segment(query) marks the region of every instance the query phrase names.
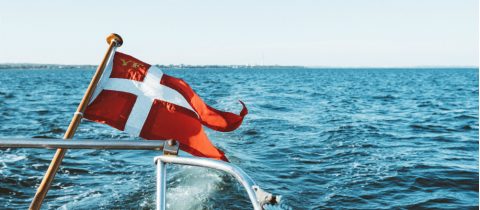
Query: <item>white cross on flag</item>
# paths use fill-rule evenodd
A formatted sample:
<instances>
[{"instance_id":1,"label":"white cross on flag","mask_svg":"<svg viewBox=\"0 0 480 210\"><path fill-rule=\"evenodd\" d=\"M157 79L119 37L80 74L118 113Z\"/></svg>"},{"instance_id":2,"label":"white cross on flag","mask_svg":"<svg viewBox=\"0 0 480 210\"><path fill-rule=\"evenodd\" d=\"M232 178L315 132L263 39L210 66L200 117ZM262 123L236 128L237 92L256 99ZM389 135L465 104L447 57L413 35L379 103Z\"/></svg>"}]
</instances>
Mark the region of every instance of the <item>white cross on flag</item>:
<instances>
[{"instance_id":1,"label":"white cross on flag","mask_svg":"<svg viewBox=\"0 0 480 210\"><path fill-rule=\"evenodd\" d=\"M248 112L244 104L240 101L243 107L239 115L233 113L220 111L213 108L204 103L200 97L193 91L187 83L180 79L164 74L159 68L150 65L128 55L118 52L113 52L88 106L84 114L86 119L110 125L115 128L146 139L157 140L174 139L180 141L180 149L197 156L206 157L228 161L223 152L213 146L204 132L202 125L218 131L226 132L234 130L240 126L244 117Z\"/></svg>"}]
</instances>

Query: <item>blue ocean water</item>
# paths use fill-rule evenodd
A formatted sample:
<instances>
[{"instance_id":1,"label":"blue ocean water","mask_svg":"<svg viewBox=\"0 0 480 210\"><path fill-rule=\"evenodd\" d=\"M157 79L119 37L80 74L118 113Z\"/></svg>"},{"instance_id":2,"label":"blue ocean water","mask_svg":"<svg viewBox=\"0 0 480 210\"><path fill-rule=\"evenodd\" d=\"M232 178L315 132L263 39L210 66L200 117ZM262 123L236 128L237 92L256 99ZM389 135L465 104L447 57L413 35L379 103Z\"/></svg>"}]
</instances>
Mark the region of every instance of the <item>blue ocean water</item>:
<instances>
[{"instance_id":1,"label":"blue ocean water","mask_svg":"<svg viewBox=\"0 0 480 210\"><path fill-rule=\"evenodd\" d=\"M403 208L479 209L478 116L478 71L473 69L273 69L250 68L246 69L195 69L165 70L168 74L183 78L211 105L222 110L238 112L241 107L237 100L244 100L250 111L240 129L230 133L207 131L214 144L225 151L231 161L245 170L264 189L282 195L284 207L294 209L388 209ZM153 157L161 153L153 151L69 150L44 204L44 209L154 209L155 175ZM61 138L93 74L94 69L8 69L0 71L0 138ZM191 167L172 166L169 175L168 208L173 209L249 209L250 205L245 194L232 178L219 172ZM21 149L0 149L0 209L23 209L27 208L55 150ZM83 121L75 138L116 139L132 139L128 135L104 125Z\"/></svg>"}]
</instances>

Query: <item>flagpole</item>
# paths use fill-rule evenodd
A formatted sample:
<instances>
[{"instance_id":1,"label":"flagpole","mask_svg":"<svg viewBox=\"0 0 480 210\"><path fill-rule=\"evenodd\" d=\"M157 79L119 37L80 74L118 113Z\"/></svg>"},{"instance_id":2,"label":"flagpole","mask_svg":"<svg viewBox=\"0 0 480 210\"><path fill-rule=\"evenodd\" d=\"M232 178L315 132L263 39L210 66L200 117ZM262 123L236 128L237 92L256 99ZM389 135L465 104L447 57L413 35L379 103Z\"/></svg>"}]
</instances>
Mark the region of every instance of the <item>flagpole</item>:
<instances>
[{"instance_id":1,"label":"flagpole","mask_svg":"<svg viewBox=\"0 0 480 210\"><path fill-rule=\"evenodd\" d=\"M74 115L64 135L63 139L71 139L74 135L81 121L84 112L102 75L104 71L107 62L110 55L113 51L115 47L119 47L123 44L123 40L119 35L112 33L106 39L109 46L107 51L103 59L97 69ZM65 149L57 149L57 150L47 170L43 179L38 188L34 198L33 199L29 209L38 210L41 206L44 199L48 191L51 184L67 150Z\"/></svg>"}]
</instances>

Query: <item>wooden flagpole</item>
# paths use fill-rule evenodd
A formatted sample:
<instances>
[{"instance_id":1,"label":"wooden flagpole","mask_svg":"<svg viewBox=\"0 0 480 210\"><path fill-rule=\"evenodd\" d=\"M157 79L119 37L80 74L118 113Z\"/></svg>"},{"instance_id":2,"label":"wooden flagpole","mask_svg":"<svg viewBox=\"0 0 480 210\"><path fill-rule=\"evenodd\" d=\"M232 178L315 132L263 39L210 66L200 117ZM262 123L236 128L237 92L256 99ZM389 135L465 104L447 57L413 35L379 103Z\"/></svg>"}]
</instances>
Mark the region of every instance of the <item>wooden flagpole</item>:
<instances>
[{"instance_id":1,"label":"wooden flagpole","mask_svg":"<svg viewBox=\"0 0 480 210\"><path fill-rule=\"evenodd\" d=\"M106 39L109 46L107 51L103 59L97 69L85 93L83 98L80 103L64 135L63 139L71 139L74 135L81 121L84 112L103 73L107 62L110 55L113 51L114 47L120 47L123 43L122 39L119 35L111 33ZM57 149L57 150L48 168L42 181L39 186L31 204L29 208L35 210L39 210L45 197L60 165L64 157L67 150L65 149Z\"/></svg>"}]
</instances>

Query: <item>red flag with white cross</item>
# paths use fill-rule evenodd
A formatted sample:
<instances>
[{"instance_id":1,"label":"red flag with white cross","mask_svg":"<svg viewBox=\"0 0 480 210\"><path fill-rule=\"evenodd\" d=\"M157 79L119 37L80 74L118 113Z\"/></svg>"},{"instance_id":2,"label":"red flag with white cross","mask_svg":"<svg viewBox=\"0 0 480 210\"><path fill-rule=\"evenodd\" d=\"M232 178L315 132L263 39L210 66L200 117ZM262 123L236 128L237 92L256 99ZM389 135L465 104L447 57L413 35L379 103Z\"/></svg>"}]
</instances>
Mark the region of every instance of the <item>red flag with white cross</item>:
<instances>
[{"instance_id":1,"label":"red flag with white cross","mask_svg":"<svg viewBox=\"0 0 480 210\"><path fill-rule=\"evenodd\" d=\"M207 126L213 130L225 132L232 131L240 126L244 117L248 112L244 104L240 101L243 107L240 114L220 111L209 106L197 95L185 81L165 74L158 68L143 62L131 56L118 52L114 52L111 57L84 114L86 119L110 125L115 128L145 139L156 140L174 139L179 141L181 149L195 156L206 157L228 161L223 152L215 147L210 141L204 131L203 126Z\"/></svg>"}]
</instances>

